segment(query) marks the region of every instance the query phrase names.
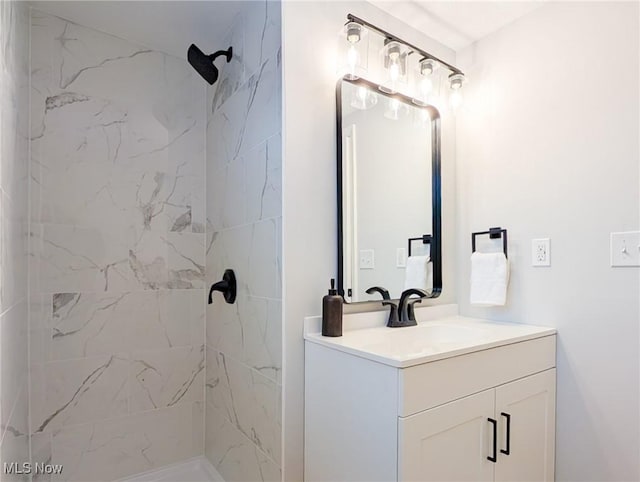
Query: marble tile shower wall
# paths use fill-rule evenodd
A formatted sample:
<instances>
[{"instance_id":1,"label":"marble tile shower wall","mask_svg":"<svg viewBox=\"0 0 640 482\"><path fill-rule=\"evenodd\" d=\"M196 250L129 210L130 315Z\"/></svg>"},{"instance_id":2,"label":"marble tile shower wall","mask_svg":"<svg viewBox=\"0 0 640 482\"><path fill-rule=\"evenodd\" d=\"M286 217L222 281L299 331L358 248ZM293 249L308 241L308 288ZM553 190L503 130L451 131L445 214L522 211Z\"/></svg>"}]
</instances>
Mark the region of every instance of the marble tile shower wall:
<instances>
[{"instance_id":1,"label":"marble tile shower wall","mask_svg":"<svg viewBox=\"0 0 640 482\"><path fill-rule=\"evenodd\" d=\"M31 411L33 461L64 464L64 472L54 480L110 480L202 454L204 441L205 190L205 86L185 61L34 10L31 17L31 289Z\"/></svg>"},{"instance_id":2,"label":"marble tile shower wall","mask_svg":"<svg viewBox=\"0 0 640 482\"><path fill-rule=\"evenodd\" d=\"M225 268L234 268L238 281L238 297L235 305L227 305L217 293L213 304L208 308L206 333L207 355L205 453L227 482L281 481L281 416L282 318L281 241L282 207L281 171L281 115L280 2L248 2L234 22L225 44L234 47L234 59L223 69L219 82L208 91L207 142L207 248L206 271L207 283L219 280Z\"/></svg>"},{"instance_id":3,"label":"marble tile shower wall","mask_svg":"<svg viewBox=\"0 0 640 482\"><path fill-rule=\"evenodd\" d=\"M0 437L0 471L4 462L25 462L29 460L28 437L28 318L27 290L28 258L28 198L27 194L28 174L28 138L29 134L28 113L28 69L29 23L27 7L22 2L0 2L0 239ZM2 480L13 480L12 476L2 474Z\"/></svg>"}]
</instances>

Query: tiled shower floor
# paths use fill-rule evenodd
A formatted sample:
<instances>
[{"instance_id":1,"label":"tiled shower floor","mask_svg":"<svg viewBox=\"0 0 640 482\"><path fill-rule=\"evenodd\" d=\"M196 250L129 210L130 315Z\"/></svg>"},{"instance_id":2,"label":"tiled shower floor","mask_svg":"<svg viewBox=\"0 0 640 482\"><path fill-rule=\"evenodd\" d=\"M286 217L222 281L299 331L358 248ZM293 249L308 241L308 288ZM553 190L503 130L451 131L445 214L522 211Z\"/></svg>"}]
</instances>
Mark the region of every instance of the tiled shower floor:
<instances>
[{"instance_id":1,"label":"tiled shower floor","mask_svg":"<svg viewBox=\"0 0 640 482\"><path fill-rule=\"evenodd\" d=\"M129 478L123 479L119 482L224 482L224 480L205 457L198 457L182 463L172 465L156 470L143 473Z\"/></svg>"}]
</instances>

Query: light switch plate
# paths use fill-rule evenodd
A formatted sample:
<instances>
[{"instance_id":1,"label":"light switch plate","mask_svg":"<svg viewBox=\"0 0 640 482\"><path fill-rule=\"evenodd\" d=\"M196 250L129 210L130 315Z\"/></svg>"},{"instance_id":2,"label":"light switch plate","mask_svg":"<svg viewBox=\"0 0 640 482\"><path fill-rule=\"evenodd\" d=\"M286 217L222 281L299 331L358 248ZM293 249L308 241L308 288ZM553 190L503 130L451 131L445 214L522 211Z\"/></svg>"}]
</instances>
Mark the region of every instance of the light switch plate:
<instances>
[{"instance_id":1,"label":"light switch plate","mask_svg":"<svg viewBox=\"0 0 640 482\"><path fill-rule=\"evenodd\" d=\"M636 267L640 266L640 231L630 231L628 232L617 232L611 233L610 251L611 267Z\"/></svg>"},{"instance_id":2,"label":"light switch plate","mask_svg":"<svg viewBox=\"0 0 640 482\"><path fill-rule=\"evenodd\" d=\"M374 250L370 249L364 249L359 251L359 267L361 270L366 269L375 269Z\"/></svg>"}]
</instances>

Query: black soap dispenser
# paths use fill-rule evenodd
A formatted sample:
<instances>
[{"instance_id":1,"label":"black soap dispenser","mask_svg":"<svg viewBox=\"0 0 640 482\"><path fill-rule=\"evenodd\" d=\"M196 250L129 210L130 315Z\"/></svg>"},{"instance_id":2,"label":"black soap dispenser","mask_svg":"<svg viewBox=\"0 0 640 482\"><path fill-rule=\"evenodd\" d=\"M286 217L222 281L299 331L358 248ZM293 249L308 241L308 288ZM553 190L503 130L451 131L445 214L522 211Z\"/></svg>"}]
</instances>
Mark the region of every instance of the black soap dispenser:
<instances>
[{"instance_id":1,"label":"black soap dispenser","mask_svg":"<svg viewBox=\"0 0 640 482\"><path fill-rule=\"evenodd\" d=\"M323 298L322 309L322 335L330 337L338 337L342 336L342 326L343 304L343 300L342 296L338 295L335 286L335 279L331 279L331 288Z\"/></svg>"}]
</instances>

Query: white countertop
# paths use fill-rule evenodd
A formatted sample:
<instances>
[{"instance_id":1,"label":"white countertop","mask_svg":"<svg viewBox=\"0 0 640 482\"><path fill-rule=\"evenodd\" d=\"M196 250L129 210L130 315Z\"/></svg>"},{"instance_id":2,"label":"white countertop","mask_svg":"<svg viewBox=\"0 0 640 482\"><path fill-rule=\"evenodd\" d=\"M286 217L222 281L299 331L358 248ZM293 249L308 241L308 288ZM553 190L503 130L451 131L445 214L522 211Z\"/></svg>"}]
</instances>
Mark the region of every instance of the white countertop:
<instances>
[{"instance_id":1,"label":"white countertop","mask_svg":"<svg viewBox=\"0 0 640 482\"><path fill-rule=\"evenodd\" d=\"M395 367L404 368L477 351L556 334L556 329L546 327L490 321L450 314L452 310L441 309L438 313L445 316L429 317L429 321L420 321L416 327L388 328L384 326L365 326L372 324L359 322L357 329L343 329L343 337L323 337L320 332L319 316L305 319L305 332L304 337L307 342L316 343L340 351ZM362 318L362 314L344 316L343 324L348 325L351 316ZM375 318L377 325L379 317L376 313Z\"/></svg>"}]
</instances>

